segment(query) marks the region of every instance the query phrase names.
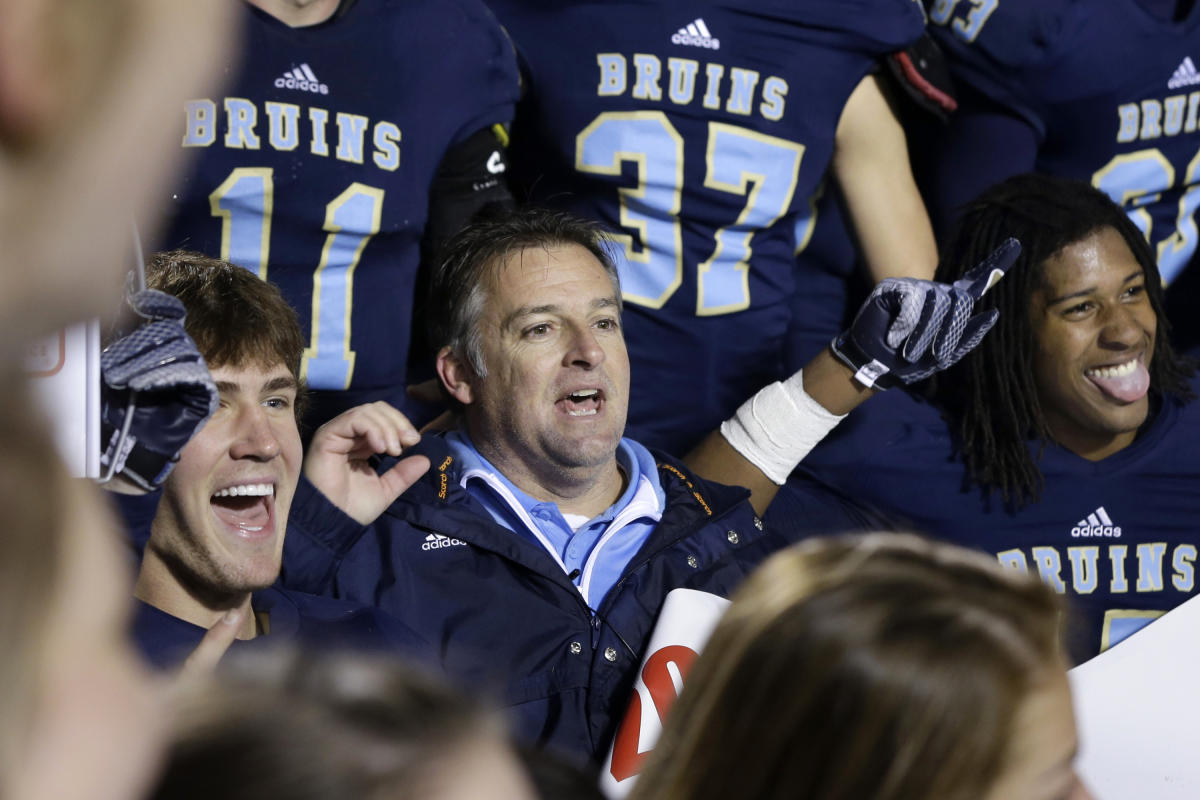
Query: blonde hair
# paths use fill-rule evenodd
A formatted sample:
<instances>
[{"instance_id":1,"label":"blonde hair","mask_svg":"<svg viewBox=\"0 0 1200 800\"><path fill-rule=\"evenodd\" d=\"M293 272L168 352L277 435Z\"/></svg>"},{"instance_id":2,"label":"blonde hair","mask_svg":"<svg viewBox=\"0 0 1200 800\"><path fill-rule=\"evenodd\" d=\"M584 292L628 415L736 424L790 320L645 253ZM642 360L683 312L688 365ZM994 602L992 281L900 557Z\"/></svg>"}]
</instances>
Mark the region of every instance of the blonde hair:
<instances>
[{"instance_id":1,"label":"blonde hair","mask_svg":"<svg viewBox=\"0 0 1200 800\"><path fill-rule=\"evenodd\" d=\"M982 797L1005 765L1018 702L1060 663L1059 598L1036 579L1004 572L989 556L909 535L874 534L809 541L774 555L746 581L697 662L630 800L677 800L803 798L807 800L964 800Z\"/></svg>"}]
</instances>

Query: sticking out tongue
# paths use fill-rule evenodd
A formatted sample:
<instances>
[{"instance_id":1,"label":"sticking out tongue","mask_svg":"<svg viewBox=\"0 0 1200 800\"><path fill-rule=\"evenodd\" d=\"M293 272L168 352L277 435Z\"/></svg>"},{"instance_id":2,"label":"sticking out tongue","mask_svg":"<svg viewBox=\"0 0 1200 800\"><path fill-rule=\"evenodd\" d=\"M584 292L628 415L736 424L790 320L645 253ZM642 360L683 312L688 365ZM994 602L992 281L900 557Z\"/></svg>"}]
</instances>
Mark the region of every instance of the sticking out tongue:
<instances>
[{"instance_id":1,"label":"sticking out tongue","mask_svg":"<svg viewBox=\"0 0 1200 800\"><path fill-rule=\"evenodd\" d=\"M1139 360L1134 365L1133 369L1126 374L1115 377L1103 377L1092 371L1087 372L1086 376L1105 394L1120 402L1127 403L1135 401L1143 397L1147 393L1150 382L1148 371L1143 363Z\"/></svg>"},{"instance_id":2,"label":"sticking out tongue","mask_svg":"<svg viewBox=\"0 0 1200 800\"><path fill-rule=\"evenodd\" d=\"M238 497L214 497L210 499L214 512L218 518L230 526L250 530L266 526L270 520L270 511L268 505L268 496L242 496Z\"/></svg>"}]
</instances>

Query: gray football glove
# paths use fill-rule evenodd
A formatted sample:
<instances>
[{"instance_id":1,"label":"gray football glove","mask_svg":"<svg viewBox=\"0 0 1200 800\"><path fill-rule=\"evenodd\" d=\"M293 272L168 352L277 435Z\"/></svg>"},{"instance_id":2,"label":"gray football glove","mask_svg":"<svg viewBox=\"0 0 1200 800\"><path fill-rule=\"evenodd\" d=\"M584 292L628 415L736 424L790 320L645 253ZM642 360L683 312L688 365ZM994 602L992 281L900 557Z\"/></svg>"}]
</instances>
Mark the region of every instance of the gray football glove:
<instances>
[{"instance_id":1,"label":"gray football glove","mask_svg":"<svg viewBox=\"0 0 1200 800\"><path fill-rule=\"evenodd\" d=\"M108 346L101 354L101 389L102 447L101 464L105 469L104 481L119 474L146 490L156 489L166 480L183 447L215 411L220 398L202 356L184 328L185 309L180 301L169 294L146 288L129 296L129 305L147 321Z\"/></svg>"},{"instance_id":2,"label":"gray football glove","mask_svg":"<svg viewBox=\"0 0 1200 800\"><path fill-rule=\"evenodd\" d=\"M1018 257L1021 247L1017 240L1010 238L979 265L951 285L918 279L890 278L880 282L859 311L849 329L840 334L831 344L834 354L855 371L855 379L867 387L887 388L919 381L954 364L977 345L996 322L999 312L994 310L972 314L974 305L1005 273Z\"/></svg>"}]
</instances>

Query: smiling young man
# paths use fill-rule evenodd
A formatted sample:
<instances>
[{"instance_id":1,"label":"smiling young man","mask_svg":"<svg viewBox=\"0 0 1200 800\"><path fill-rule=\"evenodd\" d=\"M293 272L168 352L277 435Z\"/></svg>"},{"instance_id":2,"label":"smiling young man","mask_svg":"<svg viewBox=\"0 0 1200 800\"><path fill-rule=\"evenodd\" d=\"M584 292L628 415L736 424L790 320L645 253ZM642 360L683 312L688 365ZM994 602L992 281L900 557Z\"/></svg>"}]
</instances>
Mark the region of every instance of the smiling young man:
<instances>
[{"instance_id":1,"label":"smiling young man","mask_svg":"<svg viewBox=\"0 0 1200 800\"><path fill-rule=\"evenodd\" d=\"M1150 371L1158 322L1146 290L1146 273L1116 230L1105 226L1066 246L1045 261L1041 284L1033 293L1030 313L1035 335L1035 376L1047 424L1057 442L1085 459L1097 461L1130 445L1150 412Z\"/></svg>"},{"instance_id":2,"label":"smiling young man","mask_svg":"<svg viewBox=\"0 0 1200 800\"><path fill-rule=\"evenodd\" d=\"M811 453L773 505L767 519L798 536L806 515L840 505L846 527L903 526L994 553L1005 567L1037 574L1072 601L1068 640L1074 660L1086 660L1195 594L1200 539L1195 522L1200 509L1200 407L1192 401L1198 384L1191 365L1173 352L1165 332L1162 285L1154 258L1142 234L1105 195L1085 184L1030 174L1010 179L988 191L967 209L961 226L946 248L938 280L952 279L1005 236L1022 241L1022 257L983 305L1000 310L999 322L976 352L936 379L930 401L897 391L866 404Z\"/></svg>"},{"instance_id":3,"label":"smiling young man","mask_svg":"<svg viewBox=\"0 0 1200 800\"><path fill-rule=\"evenodd\" d=\"M238 625L237 638L246 641L269 633L274 639L299 638L314 644L413 648L421 643L409 630L374 609L272 588L279 575L285 531L303 460L298 425L301 386L298 373L304 342L294 314L275 287L236 265L177 250L156 256L147 273L148 286L179 298L187 312L185 327L206 360L220 397L218 409L183 448L158 500L134 593L139 601L134 635L144 654L157 665L173 664L186 657L215 624ZM318 446L327 449L340 428L333 424L319 439Z\"/></svg>"}]
</instances>

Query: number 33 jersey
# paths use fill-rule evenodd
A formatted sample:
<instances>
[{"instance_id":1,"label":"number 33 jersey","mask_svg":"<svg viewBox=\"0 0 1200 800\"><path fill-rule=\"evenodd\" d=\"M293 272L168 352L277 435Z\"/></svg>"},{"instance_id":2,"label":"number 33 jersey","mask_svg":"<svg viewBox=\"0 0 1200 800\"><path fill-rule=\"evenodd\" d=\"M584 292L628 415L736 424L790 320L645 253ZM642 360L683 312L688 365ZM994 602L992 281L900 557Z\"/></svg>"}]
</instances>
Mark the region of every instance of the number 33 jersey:
<instances>
[{"instance_id":1,"label":"number 33 jersey","mask_svg":"<svg viewBox=\"0 0 1200 800\"><path fill-rule=\"evenodd\" d=\"M175 194L167 244L227 259L278 285L297 313L308 344L303 355L302 374L319 395L335 391L328 415L364 400L387 399L399 406L403 403L415 282L432 181L447 149L492 124L510 121L519 87L512 48L494 18L478 0L359 0L323 24L293 29L246 3L242 60L223 96L192 99L181 110L182 145L198 156L192 170Z\"/></svg>"},{"instance_id":2,"label":"number 33 jersey","mask_svg":"<svg viewBox=\"0 0 1200 800\"><path fill-rule=\"evenodd\" d=\"M936 0L929 3L929 29L948 57L956 80L975 89L1031 126L1038 138L1036 170L1090 182L1121 204L1149 239L1165 282L1174 282L1193 259L1198 241L1195 213L1200 203L1200 4L1192 6L1185 19L1173 22L1155 17L1136 0L1107 0L1101 4L1063 0Z\"/></svg>"},{"instance_id":3,"label":"number 33 jersey","mask_svg":"<svg viewBox=\"0 0 1200 800\"><path fill-rule=\"evenodd\" d=\"M628 431L631 438L677 453L687 449L765 383L778 379L798 246L796 228L830 163L837 123L850 93L884 54L901 49L923 32L923 10L914 0L748 0L744 2L492 0L491 6L515 42L525 84L510 151L518 197L556 205L599 220L612 230L625 303L624 325L632 366L633 387Z\"/></svg>"}]
</instances>

